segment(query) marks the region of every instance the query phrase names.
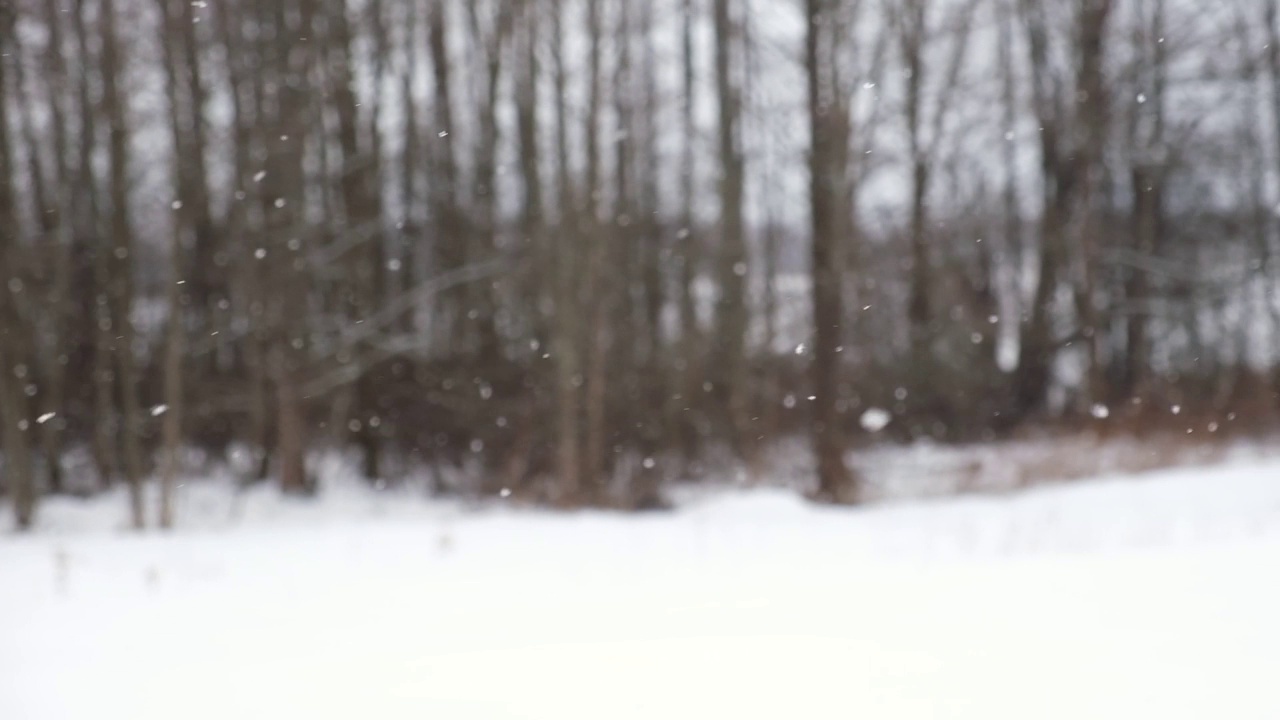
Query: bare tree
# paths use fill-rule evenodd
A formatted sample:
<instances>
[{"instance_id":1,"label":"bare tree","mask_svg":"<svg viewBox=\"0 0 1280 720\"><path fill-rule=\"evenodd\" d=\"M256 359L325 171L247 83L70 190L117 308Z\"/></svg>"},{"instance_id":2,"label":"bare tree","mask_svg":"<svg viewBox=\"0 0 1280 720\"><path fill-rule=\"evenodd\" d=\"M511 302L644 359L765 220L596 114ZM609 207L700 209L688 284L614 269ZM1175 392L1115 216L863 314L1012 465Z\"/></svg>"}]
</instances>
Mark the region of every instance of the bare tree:
<instances>
[{"instance_id":1,"label":"bare tree","mask_svg":"<svg viewBox=\"0 0 1280 720\"><path fill-rule=\"evenodd\" d=\"M743 213L745 160L742 147L740 83L738 64L739 38L731 0L714 0L716 91L718 103L718 139L720 198L720 234L721 244L717 268L718 293L715 365L723 369L728 418L734 444L739 453L747 456L756 445L749 436L750 410L748 399L748 371L745 342L748 325L748 310L746 300L746 280L749 271Z\"/></svg>"},{"instance_id":2,"label":"bare tree","mask_svg":"<svg viewBox=\"0 0 1280 720\"><path fill-rule=\"evenodd\" d=\"M1073 283L1080 336L1088 340L1089 396L1097 399L1100 390L1101 372L1094 276L1097 262L1095 246L1096 216L1094 209L1100 165L1107 129L1107 102L1103 66L1107 26L1112 6L1111 0L1077 0L1071 7L1072 26L1068 45L1073 61L1066 75L1053 60L1054 28L1050 22L1048 4L1038 0L1021 0L1020 7L1029 53L1034 113L1041 128L1040 141L1043 213L1040 221L1039 276L1028 317L1022 328L1018 369L1014 384L1015 405L1020 415L1041 408L1049 382L1054 358L1069 339L1056 337L1053 325L1055 297L1066 272L1075 266L1077 280Z\"/></svg>"},{"instance_id":3,"label":"bare tree","mask_svg":"<svg viewBox=\"0 0 1280 720\"><path fill-rule=\"evenodd\" d=\"M27 346L18 308L25 285L19 271L25 264L20 257L21 249L12 181L14 170L8 122L0 122L0 267L4 267L2 292L5 300L0 303L0 422L3 426L0 436L5 453L5 485L13 503L17 526L21 529L29 528L33 522L37 498L30 458L30 421L20 384L29 372L19 349ZM11 101L8 62L13 44L13 17L11 8L0 8L0 106L8 116Z\"/></svg>"},{"instance_id":4,"label":"bare tree","mask_svg":"<svg viewBox=\"0 0 1280 720\"><path fill-rule=\"evenodd\" d=\"M111 253L108 263L108 301L110 308L110 327L115 336L113 344L121 420L119 427L123 452L123 468L128 487L132 523L136 530L145 527L145 512L142 489L143 462L141 442L141 416L134 345L135 334L132 315L134 295L133 266L134 242L130 207L130 178L129 128L124 94L119 84L123 74L123 59L118 38L116 0L102 0L100 7L102 89L102 105L108 128L108 149Z\"/></svg>"},{"instance_id":5,"label":"bare tree","mask_svg":"<svg viewBox=\"0 0 1280 720\"><path fill-rule=\"evenodd\" d=\"M1165 0L1154 0L1150 3L1140 3L1137 10L1142 13L1137 52L1143 65L1139 95L1142 99L1131 112L1127 136L1134 155L1131 161L1130 184L1134 200L1133 215L1133 252L1140 257L1151 257L1157 255L1160 239L1164 234L1164 198L1169 159L1166 135L1167 46L1164 41L1165 27ZM1139 267L1129 267L1124 293L1130 307L1126 317L1126 346L1122 380L1119 389L1122 397L1142 397L1151 391L1151 314L1149 306L1151 289L1148 271Z\"/></svg>"},{"instance_id":6,"label":"bare tree","mask_svg":"<svg viewBox=\"0 0 1280 720\"><path fill-rule=\"evenodd\" d=\"M261 184L266 207L267 255L273 291L265 309L269 352L268 361L275 388L277 473L282 491L299 494L308 491L311 485L305 469L306 432L300 376L303 370L306 343L303 276L306 266L299 238L305 226L303 210L304 173L303 160L311 104L305 89L312 62L310 44L292 40L310 32L315 11L314 0L272 0L270 21L275 32L265 35L273 65L263 84L275 111L268 137L267 171Z\"/></svg>"},{"instance_id":7,"label":"bare tree","mask_svg":"<svg viewBox=\"0 0 1280 720\"><path fill-rule=\"evenodd\" d=\"M839 85L834 65L840 38L832 31L831 14L838 11L837 0L806 0L805 64L808 86L810 145L811 264L813 323L813 341L810 377L813 395L811 430L818 475L817 499L842 505L858 501L856 476L846 463L843 419L839 411L841 325L844 315L841 281L843 272L836 262L836 247L849 230L850 212L848 205L848 99Z\"/></svg>"},{"instance_id":8,"label":"bare tree","mask_svg":"<svg viewBox=\"0 0 1280 720\"><path fill-rule=\"evenodd\" d=\"M552 27L551 48L553 56L556 116L557 197L560 210L558 232L562 238L554 246L553 261L552 348L555 380L556 448L555 470L559 477L558 488L563 502L575 500L581 488L581 401L580 348L578 329L578 304L580 300L578 269L579 219L574 209L578 201L572 183L569 150L568 83L564 43L565 0L556 0L552 9Z\"/></svg>"},{"instance_id":9,"label":"bare tree","mask_svg":"<svg viewBox=\"0 0 1280 720\"><path fill-rule=\"evenodd\" d=\"M431 179L429 183L435 238L436 265L445 272L461 268L466 262L464 217L459 196L461 181L456 153L454 96L449 49L449 18L446 12L447 0L432 0L428 10L428 24L429 44L434 76L433 126L436 131L431 139ZM440 337L457 346L463 342L461 319L465 312L465 298L456 290L441 298L441 312L436 320L449 330Z\"/></svg>"},{"instance_id":10,"label":"bare tree","mask_svg":"<svg viewBox=\"0 0 1280 720\"><path fill-rule=\"evenodd\" d=\"M78 194L79 205L76 210L77 255L83 254L91 265L92 293L86 312L93 336L92 370L94 401L93 434L93 452L101 487L108 487L120 465L116 440L119 419L113 397L115 375L112 369L114 336L108 285L111 251L100 239L104 234L104 202L94 168L94 158L98 146L99 108L91 98L91 77L104 71L102 65L90 49L90 36L85 2L79 2L71 14L78 56L86 69L80 76L77 91L80 114L79 152L76 161L76 185L82 189Z\"/></svg>"},{"instance_id":11,"label":"bare tree","mask_svg":"<svg viewBox=\"0 0 1280 720\"><path fill-rule=\"evenodd\" d=\"M63 26L63 14L53 0L45 0L42 6L44 23L49 33L43 65L52 138L54 205L46 213L45 221L50 230L49 242L53 275L46 301L51 310L54 342L47 366L42 414L55 414L52 420L42 424L42 439L51 492L61 492L63 484L63 464L62 460L65 418L59 415L67 399L67 374L73 363L72 340L75 331L83 329L72 321L76 310L71 294L76 258L74 219L76 203L70 149L71 130L67 111L70 85L66 59L68 53Z\"/></svg>"},{"instance_id":12,"label":"bare tree","mask_svg":"<svg viewBox=\"0 0 1280 720\"><path fill-rule=\"evenodd\" d=\"M680 174L681 204L677 240L680 334L678 391L673 399L672 412L679 417L684 451L687 459L693 456L701 426L698 420L701 406L697 399L700 393L703 364L701 354L702 334L697 313L696 284L701 258L700 248L701 238L694 212L696 193L698 128L695 108L698 89L694 50L694 32L697 19L697 0L681 0L681 126Z\"/></svg>"},{"instance_id":13,"label":"bare tree","mask_svg":"<svg viewBox=\"0 0 1280 720\"><path fill-rule=\"evenodd\" d=\"M587 257L585 299L590 311L587 317L584 408L585 412L585 433L581 471L586 482L591 483L590 497L597 498L603 493L606 428L607 359L608 339L606 329L612 297L611 287L604 282L608 253L608 244L602 232L600 214L601 144L600 140L601 110L603 102L602 49L604 34L601 0L587 0L588 66L588 107L585 119L586 174L580 236L586 245Z\"/></svg>"}]
</instances>

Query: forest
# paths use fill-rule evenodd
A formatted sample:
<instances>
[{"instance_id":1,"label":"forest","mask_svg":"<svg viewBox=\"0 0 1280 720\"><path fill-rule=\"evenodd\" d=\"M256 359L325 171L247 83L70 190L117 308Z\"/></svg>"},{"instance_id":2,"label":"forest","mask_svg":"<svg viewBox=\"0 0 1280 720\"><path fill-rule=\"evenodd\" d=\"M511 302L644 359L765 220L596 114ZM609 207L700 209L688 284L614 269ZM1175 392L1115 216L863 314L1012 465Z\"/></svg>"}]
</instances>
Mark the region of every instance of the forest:
<instances>
[{"instance_id":1,"label":"forest","mask_svg":"<svg viewBox=\"0 0 1280 720\"><path fill-rule=\"evenodd\" d=\"M983 442L1036 429L1100 426L1141 433L1180 413L1258 430L1275 419L1280 319L1280 0L1216 3L1156 0L4 0L0 9L0 487L22 528L33 523L42 496L127 487L131 524L171 526L175 478L210 463L233 463L246 483L271 482L290 495L316 491L308 458L322 447L352 452L369 481L393 481L409 467L434 468L435 493L481 497L511 494L534 505L639 509L663 506L663 487L724 459L752 468L772 442L805 437L815 458L814 501L856 505L861 481L847 457L874 442ZM160 500L154 513L143 488L154 481Z\"/></svg>"}]
</instances>

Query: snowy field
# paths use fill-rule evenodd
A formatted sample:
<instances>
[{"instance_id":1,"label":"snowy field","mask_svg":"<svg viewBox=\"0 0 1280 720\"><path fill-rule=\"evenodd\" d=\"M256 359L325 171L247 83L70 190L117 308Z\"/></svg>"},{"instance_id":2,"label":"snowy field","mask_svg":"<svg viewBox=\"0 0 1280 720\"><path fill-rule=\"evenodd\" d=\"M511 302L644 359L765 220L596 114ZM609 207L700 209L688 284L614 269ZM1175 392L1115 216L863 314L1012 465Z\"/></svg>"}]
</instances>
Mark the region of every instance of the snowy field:
<instances>
[{"instance_id":1,"label":"snowy field","mask_svg":"<svg viewBox=\"0 0 1280 720\"><path fill-rule=\"evenodd\" d=\"M133 536L116 529L125 509L120 497L46 505L42 530L30 537L0 536L0 718L7 720L382 719L547 718L1276 718L1280 713L1280 462L1254 459L1219 468L1106 478L1008 495L928 500L852 510L814 508L777 489L726 491L687 497L675 513L635 517L595 513L556 514L499 507L481 510L338 485L313 502L279 500L266 491L232 502L220 485L183 489L184 528L171 536Z\"/></svg>"}]
</instances>

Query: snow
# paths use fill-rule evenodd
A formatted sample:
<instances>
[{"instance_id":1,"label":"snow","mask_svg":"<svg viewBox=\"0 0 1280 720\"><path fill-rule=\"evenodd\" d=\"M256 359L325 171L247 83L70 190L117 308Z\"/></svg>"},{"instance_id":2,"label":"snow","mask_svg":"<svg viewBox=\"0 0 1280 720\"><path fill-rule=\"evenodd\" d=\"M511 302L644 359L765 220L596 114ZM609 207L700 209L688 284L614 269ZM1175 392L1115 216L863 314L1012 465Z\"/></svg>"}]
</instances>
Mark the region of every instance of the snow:
<instances>
[{"instance_id":1,"label":"snow","mask_svg":"<svg viewBox=\"0 0 1280 720\"><path fill-rule=\"evenodd\" d=\"M873 408L868 409L862 413L859 419L861 425L866 431L874 433L882 430L892 421L892 416L888 411L878 408Z\"/></svg>"},{"instance_id":2,"label":"snow","mask_svg":"<svg viewBox=\"0 0 1280 720\"><path fill-rule=\"evenodd\" d=\"M1272 571L1280 562L1280 461L1252 459L1223 467L1109 477L1015 494L905 503L851 510L814 507L778 488L684 494L677 512L644 516L524 510L502 500L481 509L419 498L411 488L376 491L335 481L314 501L281 499L267 488L233 498L219 480L183 484L178 533L135 535L119 530L124 497L48 503L37 534L0 538L0 719L57 720L276 718L893 718L1268 718L1280 715L1273 679L1280 673L1280 589Z\"/></svg>"}]
</instances>

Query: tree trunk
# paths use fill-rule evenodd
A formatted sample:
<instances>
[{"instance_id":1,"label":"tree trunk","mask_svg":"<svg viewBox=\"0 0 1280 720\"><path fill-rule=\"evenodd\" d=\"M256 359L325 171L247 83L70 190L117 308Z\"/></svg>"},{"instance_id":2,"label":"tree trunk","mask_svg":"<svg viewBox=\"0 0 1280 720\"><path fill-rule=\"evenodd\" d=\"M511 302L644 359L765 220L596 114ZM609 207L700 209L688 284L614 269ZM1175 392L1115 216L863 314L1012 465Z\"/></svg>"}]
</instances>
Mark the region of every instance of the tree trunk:
<instances>
[{"instance_id":1,"label":"tree trunk","mask_svg":"<svg viewBox=\"0 0 1280 720\"><path fill-rule=\"evenodd\" d=\"M720 291L716 316L717 322L716 365L724 371L724 386L732 441L739 455L751 463L758 445L750 433L749 380L746 341L748 326L748 310L746 302L746 281L748 268L743 211L744 177L738 74L735 59L738 39L730 0L714 0L716 86L718 103L718 146L720 166L721 244L717 277Z\"/></svg>"},{"instance_id":2,"label":"tree trunk","mask_svg":"<svg viewBox=\"0 0 1280 720\"><path fill-rule=\"evenodd\" d=\"M193 145L189 136L193 115L195 125L199 125L200 108L194 105L184 108L184 99L194 103L197 95L189 85L184 89L184 71L179 63L193 61L189 55L180 55L175 45L186 31L180 26L192 20L184 8L175 8L169 0L159 0L161 16L168 19L162 36L171 131L175 149L173 177L178 197L172 222L169 276L165 295L169 314L167 322L163 361L164 411L162 422L162 460L157 511L159 527L167 530L173 526L173 495L177 476L181 470L183 359L185 348L185 310L182 300L182 288L188 284L183 272L184 237L190 235L196 242L198 252L200 243L197 228L209 222L207 205L196 186L203 183L193 178L188 168ZM197 316L203 319L210 298L204 294L203 278L195 283ZM207 270L197 261L194 271L203 275ZM188 67L186 79L199 72Z\"/></svg>"},{"instance_id":3,"label":"tree trunk","mask_svg":"<svg viewBox=\"0 0 1280 720\"><path fill-rule=\"evenodd\" d=\"M5 454L4 486L7 490L14 508L16 525L21 530L29 529L34 521L37 496L32 469L29 444L30 426L21 392L15 379L15 363L9 356L7 351L17 333L13 313L6 311L0 320L5 324L0 329L0 423L4 424L0 436Z\"/></svg>"},{"instance_id":4,"label":"tree trunk","mask_svg":"<svg viewBox=\"0 0 1280 720\"><path fill-rule=\"evenodd\" d=\"M50 92L59 95L59 100L50 103L54 137L55 175L57 203L55 231L51 239L53 247L53 278L47 300L53 319L54 344L46 377L46 388L42 414L54 413L59 415L42 425L42 440L48 475L50 492L57 493L64 489L63 447L66 421L64 408L68 397L68 372L82 340L74 328L73 264L75 245L73 219L75 202L68 157L67 133L61 97L65 92L66 76L65 67L60 66L50 71ZM51 34L50 41L60 56L62 51L61 18L50 22Z\"/></svg>"},{"instance_id":5,"label":"tree trunk","mask_svg":"<svg viewBox=\"0 0 1280 720\"><path fill-rule=\"evenodd\" d=\"M538 3L524 0L520 8L523 26L517 34L515 46L517 62L515 67L517 131L520 177L523 188L523 195L519 221L521 246L529 249L534 259L532 276L521 277L522 295L529 298L532 304L530 319L533 335L545 337L546 330L554 331L554 317L549 324L541 312L548 301L555 308L557 297L556 263L555 250L544 229L543 190L539 141L541 128L538 98L541 70L538 53L541 32ZM525 423L513 445L507 466L506 488L518 491L528 469L528 452L537 435L531 423Z\"/></svg>"},{"instance_id":6,"label":"tree trunk","mask_svg":"<svg viewBox=\"0 0 1280 720\"><path fill-rule=\"evenodd\" d=\"M18 382L28 373L15 349L26 346L17 307L24 285L18 273L20 267L18 227L12 182L13 163L7 122L0 122L0 265L1 270L0 301L0 426L0 440L3 444L5 477L4 481L13 505L17 527L23 531L33 524L37 498L30 458L30 424L24 396ZM10 8L0 8L0 112L7 115L8 105L8 79L5 59L12 48Z\"/></svg>"},{"instance_id":7,"label":"tree trunk","mask_svg":"<svg viewBox=\"0 0 1280 720\"><path fill-rule=\"evenodd\" d=\"M133 232L129 209L129 131L124 97L119 87L123 64L117 37L115 0L102 0L100 9L102 38L101 59L103 82L102 105L108 122L109 192L111 204L111 226L112 252L109 261L109 288L110 320L115 338L113 343L121 414L120 430L124 473L128 488L132 524L136 530L145 527L142 481L143 465L140 437L141 429L141 412L137 389L137 372L133 346L134 332L132 322L133 292Z\"/></svg>"},{"instance_id":8,"label":"tree trunk","mask_svg":"<svg viewBox=\"0 0 1280 720\"><path fill-rule=\"evenodd\" d=\"M305 432L296 377L297 371L293 366L292 354L285 345L279 343L275 349L273 362L277 417L276 453L279 464L277 470L281 492L294 495L307 494L311 490L305 470Z\"/></svg>"},{"instance_id":9,"label":"tree trunk","mask_svg":"<svg viewBox=\"0 0 1280 720\"><path fill-rule=\"evenodd\" d=\"M1085 390L1089 404L1107 401L1103 344L1105 340L1098 288L1098 244L1101 227L1098 212L1099 186L1109 123L1105 69L1107 23L1113 0L1081 0L1077 87L1075 92L1081 145L1074 153L1075 175L1079 183L1077 195L1073 199L1070 227L1073 232L1072 244L1080 250L1081 282L1077 294L1081 324L1089 354Z\"/></svg>"},{"instance_id":10,"label":"tree trunk","mask_svg":"<svg viewBox=\"0 0 1280 720\"><path fill-rule=\"evenodd\" d=\"M158 519L160 527L166 529L173 527L174 517L173 495L177 477L182 470L181 455L183 404L183 358L186 345L184 337L185 333L179 288L181 250L178 236L175 232L171 251L172 255L170 288L167 293L169 315L164 357L164 396L167 409L163 418L162 433L164 460L160 480L158 504Z\"/></svg>"},{"instance_id":11,"label":"tree trunk","mask_svg":"<svg viewBox=\"0 0 1280 720\"><path fill-rule=\"evenodd\" d=\"M557 495L562 504L576 501L581 491L581 404L580 347L577 334L580 302L577 246L581 220L574 209L577 203L571 180L568 129L567 71L565 62L563 36L564 0L557 0L553 9L553 34L550 40L555 64L556 137L560 239L554 246L555 269L552 279L555 295L552 322L552 359L554 363L555 385Z\"/></svg>"},{"instance_id":12,"label":"tree trunk","mask_svg":"<svg viewBox=\"0 0 1280 720\"><path fill-rule=\"evenodd\" d=\"M312 67L311 45L294 43L292 38L313 32L314 0L274 0L274 36L267 36L274 44L271 57L273 73L263 80L264 90L274 96L276 112L268 139L272 150L267 162L268 171L261 185L266 214L266 238L270 244L267 256L271 290L266 321L272 379L275 385L277 469L280 487L285 493L303 493L311 490L305 473L306 431L299 381L307 345L306 282L307 263L296 238L303 233L307 221L303 208L306 187L305 156L307 133L313 119L311 96L305 92L305 79Z\"/></svg>"},{"instance_id":13,"label":"tree trunk","mask_svg":"<svg viewBox=\"0 0 1280 720\"><path fill-rule=\"evenodd\" d=\"M825 65L834 54L830 49L839 40L832 35L830 13L837 11L831 0L806 0L805 64L808 86L810 145L810 169L812 309L814 338L810 373L813 392L811 434L817 466L818 482L816 500L847 505L858 501L858 480L845 461L846 440L839 408L841 323L844 316L841 282L843 272L836 262L838 244L845 239L841 233L849 219L845 205L848 137L847 107L833 77L835 69Z\"/></svg>"},{"instance_id":14,"label":"tree trunk","mask_svg":"<svg viewBox=\"0 0 1280 720\"><path fill-rule=\"evenodd\" d=\"M467 261L466 230L458 196L460 181L455 151L454 116L448 17L445 11L446 0L432 0L429 7L428 20L429 45L434 75L434 137L429 136L432 150L430 154L433 176L429 184L435 231L435 247L436 265L443 272L460 269ZM451 290L440 297L437 324L443 329L437 335L444 345L454 351L465 346L466 312L466 287Z\"/></svg>"},{"instance_id":15,"label":"tree trunk","mask_svg":"<svg viewBox=\"0 0 1280 720\"><path fill-rule=\"evenodd\" d=\"M608 346L605 325L609 316L610 289L604 282L606 243L600 231L599 206L600 164L600 112L602 103L601 50L603 30L600 5L603 0L587 0L587 28L589 35L588 71L589 75L588 110L586 121L587 177L584 188L585 208L581 238L587 245L586 291L587 305L590 309L586 330L585 436L581 469L584 481L590 486L592 499L599 499L604 483L604 448L606 436L606 361Z\"/></svg>"},{"instance_id":16,"label":"tree trunk","mask_svg":"<svg viewBox=\"0 0 1280 720\"><path fill-rule=\"evenodd\" d=\"M1268 0L1265 9L1265 22L1268 40L1265 59L1270 92L1272 123L1272 142L1280 140L1280 0ZM1274 254L1267 252L1273 262L1264 266L1268 303L1273 316L1272 331L1280 331L1280 307L1272 299L1275 293L1276 278L1272 276L1274 272ZM1273 369L1273 385L1280 386L1280 369ZM1273 363L1280 362L1280 358L1273 354L1271 358ZM1271 241L1266 240L1268 248L1272 248ZM1275 225L1280 228L1280 220ZM1271 237L1271 232L1267 232L1267 237ZM1280 157L1275 161L1280 163Z\"/></svg>"},{"instance_id":17,"label":"tree trunk","mask_svg":"<svg viewBox=\"0 0 1280 720\"><path fill-rule=\"evenodd\" d=\"M86 69L80 74L77 90L81 119L80 138L76 164L76 184L81 190L77 193L76 216L77 246L91 262L91 300L84 305L92 337L91 377L93 386L93 406L92 453L101 490L109 488L119 467L115 440L118 421L112 397L114 374L111 368L112 329L109 302L100 302L108 294L110 248L99 241L104 233L101 200L93 162L97 145L98 110L91 97L91 67L102 68L91 50L83 3L79 3L71 14L78 55Z\"/></svg>"}]
</instances>

